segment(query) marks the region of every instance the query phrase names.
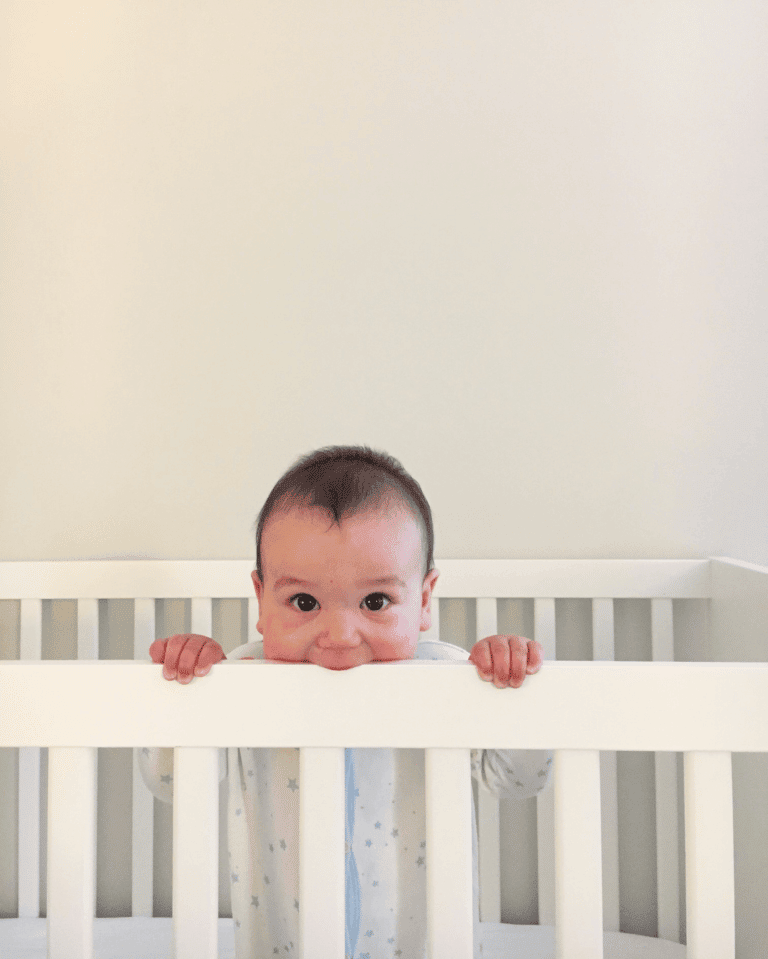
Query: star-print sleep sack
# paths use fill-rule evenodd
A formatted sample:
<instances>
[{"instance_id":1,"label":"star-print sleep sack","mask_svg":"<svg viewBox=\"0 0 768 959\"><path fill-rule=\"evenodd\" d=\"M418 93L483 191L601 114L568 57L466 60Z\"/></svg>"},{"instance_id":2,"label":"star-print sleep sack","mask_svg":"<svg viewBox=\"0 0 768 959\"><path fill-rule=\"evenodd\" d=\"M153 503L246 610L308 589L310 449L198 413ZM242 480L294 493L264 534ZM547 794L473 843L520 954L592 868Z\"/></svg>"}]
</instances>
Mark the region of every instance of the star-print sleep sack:
<instances>
[{"instance_id":1,"label":"star-print sleep sack","mask_svg":"<svg viewBox=\"0 0 768 959\"><path fill-rule=\"evenodd\" d=\"M428 866L424 803L424 751L415 749L346 749L345 753L346 959L423 959L426 955L426 870ZM294 957L299 955L299 748L276 749L232 747L220 750L220 779L228 778L228 836L232 913L235 925L235 952L237 959L266 959L270 956ZM472 750L471 759L472 775L496 796L524 799L537 795L548 783L553 754L547 751ZM139 750L139 766L146 785L160 801L173 803L173 749L145 747ZM418 643L415 658L423 660L468 660L468 653L459 647L431 638ZM227 659L264 658L261 640L233 649ZM476 928L478 919L477 840L473 814L473 891ZM475 956L481 955L476 933Z\"/></svg>"}]
</instances>

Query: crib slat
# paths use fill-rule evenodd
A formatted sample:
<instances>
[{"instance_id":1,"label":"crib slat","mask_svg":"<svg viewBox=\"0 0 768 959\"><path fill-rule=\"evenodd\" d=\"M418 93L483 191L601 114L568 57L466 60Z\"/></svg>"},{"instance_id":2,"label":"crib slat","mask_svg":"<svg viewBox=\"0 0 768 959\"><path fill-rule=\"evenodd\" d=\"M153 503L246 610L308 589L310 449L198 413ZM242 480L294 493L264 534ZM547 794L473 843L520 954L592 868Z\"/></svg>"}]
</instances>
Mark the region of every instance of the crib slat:
<instances>
[{"instance_id":1,"label":"crib slat","mask_svg":"<svg viewBox=\"0 0 768 959\"><path fill-rule=\"evenodd\" d=\"M478 858L479 880L479 905L481 922L501 922L500 897L500 834L499 799L482 788L478 790ZM476 641L497 634L498 624L496 598L478 597L476 601Z\"/></svg>"},{"instance_id":2,"label":"crib slat","mask_svg":"<svg viewBox=\"0 0 768 959\"><path fill-rule=\"evenodd\" d=\"M677 754L673 752L658 752L654 754L656 794L656 844L658 905L657 909L658 937L673 942L680 942L680 914L678 830L678 787Z\"/></svg>"},{"instance_id":3,"label":"crib slat","mask_svg":"<svg viewBox=\"0 0 768 959\"><path fill-rule=\"evenodd\" d=\"M556 877L556 915L555 934L557 959L603 959L603 914L599 750L555 750L554 766Z\"/></svg>"},{"instance_id":4,"label":"crib slat","mask_svg":"<svg viewBox=\"0 0 768 959\"><path fill-rule=\"evenodd\" d=\"M540 924L554 926L555 922L555 886L554 791L549 789L536 796L537 814L538 881L539 917ZM556 607L554 598L536 598L534 602L534 638L544 647L544 660L556 660Z\"/></svg>"},{"instance_id":5,"label":"crib slat","mask_svg":"<svg viewBox=\"0 0 768 959\"><path fill-rule=\"evenodd\" d=\"M425 753L426 866L428 955L432 959L471 959L473 952L473 902L472 881L471 782L470 749L428 748Z\"/></svg>"},{"instance_id":6,"label":"crib slat","mask_svg":"<svg viewBox=\"0 0 768 959\"><path fill-rule=\"evenodd\" d=\"M175 959L218 959L218 916L219 756L217 748L175 747L174 752L173 836L173 882L172 899L174 951Z\"/></svg>"},{"instance_id":7,"label":"crib slat","mask_svg":"<svg viewBox=\"0 0 768 959\"><path fill-rule=\"evenodd\" d=\"M258 617L258 601L256 597L252 595L247 602L247 642L252 642L258 639L257 627Z\"/></svg>"},{"instance_id":8,"label":"crib slat","mask_svg":"<svg viewBox=\"0 0 768 959\"><path fill-rule=\"evenodd\" d=\"M200 598L196 597L191 599L191 632L210 637L212 634L212 600L209 598Z\"/></svg>"},{"instance_id":9,"label":"crib slat","mask_svg":"<svg viewBox=\"0 0 768 959\"><path fill-rule=\"evenodd\" d=\"M94 598L77 598L77 638L78 660L99 660L99 600ZM95 757L96 767L96 782L98 783L98 749ZM94 884L93 912L95 916L96 900L96 889ZM96 789L98 794L98 784Z\"/></svg>"},{"instance_id":10,"label":"crib slat","mask_svg":"<svg viewBox=\"0 0 768 959\"><path fill-rule=\"evenodd\" d=\"M96 880L96 791L97 749L93 747L51 747L48 752L48 852L47 907L48 959L92 959Z\"/></svg>"},{"instance_id":11,"label":"crib slat","mask_svg":"<svg viewBox=\"0 0 768 959\"><path fill-rule=\"evenodd\" d=\"M677 754L673 752L656 752L654 757L655 769L657 866L658 907L657 911L658 937L674 942L680 942L680 863L678 849L678 791ZM666 598L653 598L651 602L652 646L652 657L654 661L674 661L673 600Z\"/></svg>"},{"instance_id":12,"label":"crib slat","mask_svg":"<svg viewBox=\"0 0 768 959\"><path fill-rule=\"evenodd\" d=\"M77 632L78 652L78 659L99 660L99 599L81 598L77 600L77 608L78 628Z\"/></svg>"},{"instance_id":13,"label":"crib slat","mask_svg":"<svg viewBox=\"0 0 768 959\"><path fill-rule=\"evenodd\" d=\"M19 801L18 836L18 898L20 918L38 918L40 913L39 889L40 871L39 867L40 851L40 747L23 747L19 749L18 796ZM40 660L42 645L42 601L38 599L21 599L20 604L20 660Z\"/></svg>"},{"instance_id":14,"label":"crib slat","mask_svg":"<svg viewBox=\"0 0 768 959\"><path fill-rule=\"evenodd\" d=\"M617 755L613 750L600 753L601 781L601 793L603 888L603 924L605 930L619 931L620 919L619 894L618 800L617 777ZM615 661L614 603L612 598L594 598L592 602L593 634L593 661Z\"/></svg>"},{"instance_id":15,"label":"crib slat","mask_svg":"<svg viewBox=\"0 0 768 959\"><path fill-rule=\"evenodd\" d=\"M478 838L479 904L481 922L501 922L500 857L500 820L499 799L481 787L478 790L478 819L479 823Z\"/></svg>"},{"instance_id":16,"label":"crib slat","mask_svg":"<svg viewBox=\"0 0 768 959\"><path fill-rule=\"evenodd\" d=\"M686 752L684 756L684 770L687 919L687 959L735 959L735 903L732 764L730 752Z\"/></svg>"},{"instance_id":17,"label":"crib slat","mask_svg":"<svg viewBox=\"0 0 768 959\"><path fill-rule=\"evenodd\" d=\"M133 796L132 811L132 917L151 917L153 913L153 854L154 798L151 792L147 789L138 766L138 748L134 748L132 791ZM155 640L155 601L151 598L137 598L134 602L134 660L150 661L149 648Z\"/></svg>"},{"instance_id":18,"label":"crib slat","mask_svg":"<svg viewBox=\"0 0 768 959\"><path fill-rule=\"evenodd\" d=\"M344 748L304 748L300 752L300 804L299 907L301 959L327 959L332 956L345 956L345 894L344 763Z\"/></svg>"}]
</instances>

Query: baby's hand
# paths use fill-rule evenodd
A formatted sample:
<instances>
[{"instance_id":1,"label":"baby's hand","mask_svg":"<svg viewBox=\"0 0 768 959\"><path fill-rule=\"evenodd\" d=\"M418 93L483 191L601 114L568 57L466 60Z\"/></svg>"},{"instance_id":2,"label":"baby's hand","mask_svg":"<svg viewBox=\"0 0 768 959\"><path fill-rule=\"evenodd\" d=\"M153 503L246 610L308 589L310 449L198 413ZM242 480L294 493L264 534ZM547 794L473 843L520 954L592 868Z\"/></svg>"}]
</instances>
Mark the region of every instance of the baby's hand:
<instances>
[{"instance_id":1,"label":"baby's hand","mask_svg":"<svg viewBox=\"0 0 768 959\"><path fill-rule=\"evenodd\" d=\"M158 639L150 647L149 652L153 662L164 664L163 677L169 680L178 679L179 683L185 684L191 682L193 671L195 676L203 676L208 673L212 665L226 658L222 647L211 638L194 634L179 634L166 639Z\"/></svg>"},{"instance_id":2,"label":"baby's hand","mask_svg":"<svg viewBox=\"0 0 768 959\"><path fill-rule=\"evenodd\" d=\"M482 679L493 682L497 688L503 688L509 685L516 689L521 686L527 674L535 673L542 667L544 649L538 642L514 635L494 635L479 641L474 645L470 653L469 660L475 664Z\"/></svg>"}]
</instances>

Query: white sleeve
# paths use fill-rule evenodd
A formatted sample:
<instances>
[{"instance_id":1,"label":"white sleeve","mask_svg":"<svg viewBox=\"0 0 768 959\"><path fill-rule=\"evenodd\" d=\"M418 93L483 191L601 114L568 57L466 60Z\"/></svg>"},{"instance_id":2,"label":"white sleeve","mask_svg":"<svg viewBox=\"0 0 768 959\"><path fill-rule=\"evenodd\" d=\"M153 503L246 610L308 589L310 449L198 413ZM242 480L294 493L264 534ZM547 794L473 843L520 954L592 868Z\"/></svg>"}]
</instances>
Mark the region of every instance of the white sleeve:
<instances>
[{"instance_id":1,"label":"white sleeve","mask_svg":"<svg viewBox=\"0 0 768 959\"><path fill-rule=\"evenodd\" d=\"M527 799L535 796L545 788L549 781L552 762L552 752L545 750L476 750L471 751L472 774L485 789L499 798Z\"/></svg>"},{"instance_id":2,"label":"white sleeve","mask_svg":"<svg viewBox=\"0 0 768 959\"><path fill-rule=\"evenodd\" d=\"M143 747L137 749L139 770L146 785L157 799L168 804L173 803L173 785L174 753L173 748L163 747ZM226 777L228 768L227 751L224 747L219 752L219 783Z\"/></svg>"}]
</instances>

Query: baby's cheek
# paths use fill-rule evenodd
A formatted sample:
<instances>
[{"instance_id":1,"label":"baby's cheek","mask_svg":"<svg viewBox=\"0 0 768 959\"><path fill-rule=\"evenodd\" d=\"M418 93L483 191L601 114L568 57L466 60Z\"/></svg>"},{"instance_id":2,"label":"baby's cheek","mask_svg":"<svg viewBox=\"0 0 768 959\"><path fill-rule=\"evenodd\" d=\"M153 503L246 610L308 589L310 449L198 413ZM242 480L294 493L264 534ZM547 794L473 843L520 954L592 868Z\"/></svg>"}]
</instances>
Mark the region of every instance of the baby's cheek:
<instances>
[{"instance_id":1,"label":"baby's cheek","mask_svg":"<svg viewBox=\"0 0 768 959\"><path fill-rule=\"evenodd\" d=\"M373 639L370 643L374 661L409 660L415 658L417 643L417 637L412 637L406 634L388 638L377 641Z\"/></svg>"},{"instance_id":2,"label":"baby's cheek","mask_svg":"<svg viewBox=\"0 0 768 959\"><path fill-rule=\"evenodd\" d=\"M287 641L283 638L269 637L265 636L263 644L264 657L268 659L292 662L301 662L305 661L304 651L303 647L298 644Z\"/></svg>"}]
</instances>

